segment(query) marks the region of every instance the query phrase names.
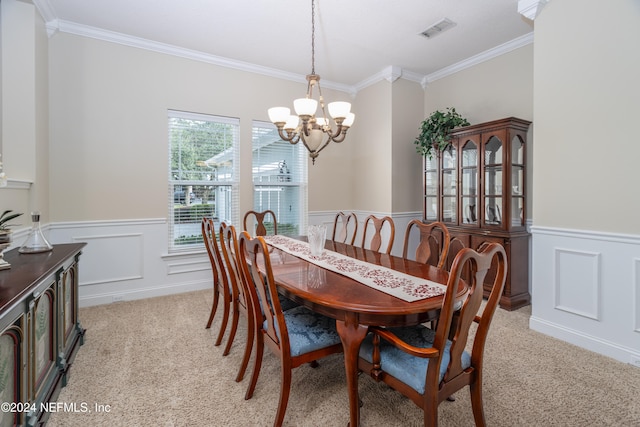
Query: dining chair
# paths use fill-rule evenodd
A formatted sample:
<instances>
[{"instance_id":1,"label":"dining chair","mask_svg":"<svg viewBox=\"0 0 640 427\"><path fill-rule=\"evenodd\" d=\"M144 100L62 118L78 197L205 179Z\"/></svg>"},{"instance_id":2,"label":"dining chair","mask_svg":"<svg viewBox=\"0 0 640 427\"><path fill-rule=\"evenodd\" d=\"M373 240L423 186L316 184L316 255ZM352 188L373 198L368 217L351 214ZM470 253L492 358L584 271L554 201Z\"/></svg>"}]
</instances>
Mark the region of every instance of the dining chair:
<instances>
[{"instance_id":1,"label":"dining chair","mask_svg":"<svg viewBox=\"0 0 640 427\"><path fill-rule=\"evenodd\" d=\"M447 259L450 243L450 234L448 229L444 223L437 221L429 223L425 223L420 220L414 219L408 223L405 233L402 258L408 259L409 255L409 246L413 229L419 230L419 242L414 255L414 260L421 263L433 265L439 268L443 268Z\"/></svg>"},{"instance_id":2,"label":"dining chair","mask_svg":"<svg viewBox=\"0 0 640 427\"><path fill-rule=\"evenodd\" d=\"M244 230L255 236L265 236L268 234L277 234L277 222L275 213L271 210L267 210L260 212L252 210L246 212L243 219L243 224ZM268 233L266 224L272 224L273 228L273 233ZM251 218L254 229L252 233L249 226L250 225L249 221Z\"/></svg>"},{"instance_id":3,"label":"dining chair","mask_svg":"<svg viewBox=\"0 0 640 427\"><path fill-rule=\"evenodd\" d=\"M216 346L220 345L228 322L232 295L227 276L220 252L215 231L215 227L213 219L204 217L201 223L202 233L206 250L209 258L213 275L213 302L209 318L205 329L210 329L219 304L222 304L223 313L219 332L215 342ZM229 352L223 352L224 356Z\"/></svg>"},{"instance_id":4,"label":"dining chair","mask_svg":"<svg viewBox=\"0 0 640 427\"><path fill-rule=\"evenodd\" d=\"M363 231L361 247L364 249L368 249L379 252L382 246L382 233L385 223L388 224L388 240L385 252L386 254L390 254L393 246L395 235L395 227L393 219L388 216L386 216L379 218L373 215L369 215L365 220L363 224L364 228ZM373 228L373 233L369 238L369 247L365 247L368 236L367 235L370 228Z\"/></svg>"},{"instance_id":5,"label":"dining chair","mask_svg":"<svg viewBox=\"0 0 640 427\"><path fill-rule=\"evenodd\" d=\"M304 307L300 306L284 311L281 306L273 274L268 246L261 236L253 238L245 231L239 236L239 257L244 280L254 284L251 294L254 310L256 329L256 351L252 375L245 399L252 397L259 376L265 345L280 359L281 372L279 401L274 426L281 426L284 419L291 387L292 370L300 365L312 362L332 354L342 352L342 345L335 326L335 320L311 311Z\"/></svg>"},{"instance_id":6,"label":"dining chair","mask_svg":"<svg viewBox=\"0 0 640 427\"><path fill-rule=\"evenodd\" d=\"M353 212L346 214L343 212L338 212L334 219L334 226L331 240L337 242L353 245L355 241L358 227L357 216ZM353 223L352 230L350 233L349 228L351 223Z\"/></svg>"},{"instance_id":7,"label":"dining chair","mask_svg":"<svg viewBox=\"0 0 640 427\"><path fill-rule=\"evenodd\" d=\"M221 250L231 286L232 298L232 318L231 327L225 350L223 354L228 354L235 337L239 320L239 316L241 312L247 323L247 336L244 353L240 368L235 381L240 382L244 377L250 358L254 340L255 331L253 307L249 292L244 281L241 276L238 257L239 251L236 231L233 225L222 222L220 228L220 232Z\"/></svg>"},{"instance_id":8,"label":"dining chair","mask_svg":"<svg viewBox=\"0 0 640 427\"><path fill-rule=\"evenodd\" d=\"M368 373L377 381L381 381L409 398L424 411L424 426L438 426L438 404L466 386L470 388L472 410L476 426L485 426L482 392L483 353L491 322L504 288L507 271L506 254L503 247L496 243L484 243L477 252L469 248L462 249L456 257L450 273L437 327L435 331L425 326L389 328L370 327L371 334L363 341L360 349L358 367L362 371ZM472 269L472 274L467 295L461 304L456 302L456 296L463 269L467 265ZM482 310L483 284L493 261L496 268L492 289L486 304ZM473 323L478 324L475 334L470 330Z\"/></svg>"}]
</instances>

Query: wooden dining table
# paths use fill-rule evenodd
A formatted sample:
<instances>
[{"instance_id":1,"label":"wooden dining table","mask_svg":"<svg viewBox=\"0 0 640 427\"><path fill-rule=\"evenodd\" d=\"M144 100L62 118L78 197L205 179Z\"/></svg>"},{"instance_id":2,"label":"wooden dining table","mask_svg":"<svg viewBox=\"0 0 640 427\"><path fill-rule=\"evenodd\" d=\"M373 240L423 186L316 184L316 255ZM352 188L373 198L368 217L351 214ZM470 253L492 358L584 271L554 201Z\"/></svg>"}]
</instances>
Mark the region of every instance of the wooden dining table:
<instances>
[{"instance_id":1,"label":"wooden dining table","mask_svg":"<svg viewBox=\"0 0 640 427\"><path fill-rule=\"evenodd\" d=\"M360 345L367 334L369 326L380 326L391 327L415 325L437 319L444 294L411 302L406 301L373 288L347 276L319 266L311 262L272 246L271 261L274 278L281 294L314 311L335 319L338 333L342 341L350 412L350 426L359 426L360 410L358 390L358 361ZM423 278L441 284L447 284L448 273L435 267L402 258L327 240L325 244L325 250L333 251L365 262L383 266L402 273ZM468 291L465 282L460 282L458 289L458 298L462 299Z\"/></svg>"}]
</instances>

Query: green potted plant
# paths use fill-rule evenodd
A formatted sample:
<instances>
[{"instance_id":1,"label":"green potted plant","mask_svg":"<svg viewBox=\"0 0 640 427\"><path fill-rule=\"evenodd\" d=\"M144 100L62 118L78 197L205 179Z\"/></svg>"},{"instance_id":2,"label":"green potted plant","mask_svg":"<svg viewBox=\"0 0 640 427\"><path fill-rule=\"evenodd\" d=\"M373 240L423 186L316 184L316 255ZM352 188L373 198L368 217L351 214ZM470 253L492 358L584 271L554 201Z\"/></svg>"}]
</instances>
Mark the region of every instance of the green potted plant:
<instances>
[{"instance_id":1,"label":"green potted plant","mask_svg":"<svg viewBox=\"0 0 640 427\"><path fill-rule=\"evenodd\" d=\"M23 214L21 213L12 213L12 210L5 210L0 217L0 243L6 243L11 242L11 228L10 230L11 225L7 223Z\"/></svg>"},{"instance_id":2,"label":"green potted plant","mask_svg":"<svg viewBox=\"0 0 640 427\"><path fill-rule=\"evenodd\" d=\"M455 127L468 126L469 122L452 107L448 107L445 112L437 110L433 112L430 116L423 121L421 125L421 132L415 140L416 149L418 153L431 159L433 155L433 149L444 150L450 142L450 133Z\"/></svg>"}]
</instances>

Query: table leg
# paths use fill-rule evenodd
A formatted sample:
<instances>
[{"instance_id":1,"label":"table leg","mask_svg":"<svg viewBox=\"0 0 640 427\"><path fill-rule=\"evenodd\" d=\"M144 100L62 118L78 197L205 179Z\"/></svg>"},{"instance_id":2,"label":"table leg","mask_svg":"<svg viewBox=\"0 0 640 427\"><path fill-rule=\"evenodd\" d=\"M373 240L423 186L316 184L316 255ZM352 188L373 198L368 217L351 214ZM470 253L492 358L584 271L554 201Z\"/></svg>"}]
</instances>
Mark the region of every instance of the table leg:
<instances>
[{"instance_id":1,"label":"table leg","mask_svg":"<svg viewBox=\"0 0 640 427\"><path fill-rule=\"evenodd\" d=\"M343 347L347 387L349 397L350 413L350 427L359 427L359 409L358 378L358 358L360 345L368 331L368 326L358 324L356 319L351 319L347 318L346 320L337 320L336 324L338 333L340 336Z\"/></svg>"}]
</instances>

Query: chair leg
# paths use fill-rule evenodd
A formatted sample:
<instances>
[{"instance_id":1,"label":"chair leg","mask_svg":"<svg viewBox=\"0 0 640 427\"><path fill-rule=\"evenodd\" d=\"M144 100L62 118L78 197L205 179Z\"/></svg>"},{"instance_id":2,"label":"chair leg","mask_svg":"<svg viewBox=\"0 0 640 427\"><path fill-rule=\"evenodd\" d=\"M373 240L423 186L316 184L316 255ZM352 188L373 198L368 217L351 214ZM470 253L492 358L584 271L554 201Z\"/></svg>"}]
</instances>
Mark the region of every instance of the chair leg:
<instances>
[{"instance_id":1,"label":"chair leg","mask_svg":"<svg viewBox=\"0 0 640 427\"><path fill-rule=\"evenodd\" d=\"M431 395L426 397L425 406L423 409L424 413L424 427L437 427L438 423L438 401L436 395Z\"/></svg>"},{"instance_id":2,"label":"chair leg","mask_svg":"<svg viewBox=\"0 0 640 427\"><path fill-rule=\"evenodd\" d=\"M470 385L470 392L471 398L472 410L474 417L475 425L478 427L482 427L486 426L483 407L482 388L482 384L480 380L476 379L477 380Z\"/></svg>"},{"instance_id":3,"label":"chair leg","mask_svg":"<svg viewBox=\"0 0 640 427\"><path fill-rule=\"evenodd\" d=\"M250 399L253 395L260 371L264 349L264 344L261 331L256 332L256 352L253 370L252 375L249 386L245 395L245 400Z\"/></svg>"},{"instance_id":4,"label":"chair leg","mask_svg":"<svg viewBox=\"0 0 640 427\"><path fill-rule=\"evenodd\" d=\"M229 319L230 304L229 296L225 294L223 297L223 317L218 336L215 342L215 346L219 346L221 344L224 333Z\"/></svg>"},{"instance_id":5,"label":"chair leg","mask_svg":"<svg viewBox=\"0 0 640 427\"><path fill-rule=\"evenodd\" d=\"M282 426L288 403L290 392L292 376L292 372L291 369L287 369L281 364L282 373L281 374L281 383L280 396L276 418L274 424L275 427L279 427Z\"/></svg>"},{"instance_id":6,"label":"chair leg","mask_svg":"<svg viewBox=\"0 0 640 427\"><path fill-rule=\"evenodd\" d=\"M238 382L242 381L243 378L250 359L255 333L254 325L253 321L249 320L247 327L247 339L243 358L241 366L235 381ZM247 318L251 319L251 315Z\"/></svg>"},{"instance_id":7,"label":"chair leg","mask_svg":"<svg viewBox=\"0 0 640 427\"><path fill-rule=\"evenodd\" d=\"M209 318L206 327L206 329L210 329L213 320L216 312L219 300L219 292L216 286L214 289L214 295L213 302Z\"/></svg>"},{"instance_id":8,"label":"chair leg","mask_svg":"<svg viewBox=\"0 0 640 427\"><path fill-rule=\"evenodd\" d=\"M233 305L232 322L230 331L227 343L225 348L223 352L223 357L229 354L231 346L233 343L237 329L239 317L238 309L238 305L237 301L233 301Z\"/></svg>"}]
</instances>

